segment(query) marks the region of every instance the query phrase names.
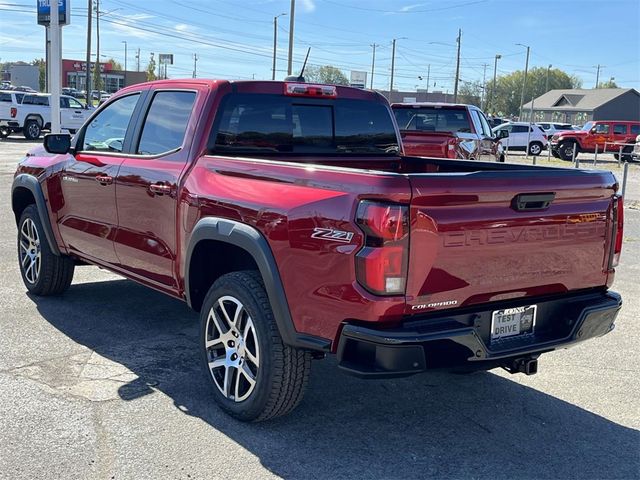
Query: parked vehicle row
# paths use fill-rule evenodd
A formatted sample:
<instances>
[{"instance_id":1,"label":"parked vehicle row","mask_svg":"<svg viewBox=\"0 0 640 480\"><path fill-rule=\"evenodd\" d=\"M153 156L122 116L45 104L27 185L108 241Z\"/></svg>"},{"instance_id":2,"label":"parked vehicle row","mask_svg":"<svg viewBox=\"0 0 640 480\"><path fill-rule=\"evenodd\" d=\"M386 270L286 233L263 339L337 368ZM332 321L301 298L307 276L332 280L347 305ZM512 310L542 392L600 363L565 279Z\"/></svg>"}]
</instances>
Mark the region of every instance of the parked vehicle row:
<instances>
[{"instance_id":1,"label":"parked vehicle row","mask_svg":"<svg viewBox=\"0 0 640 480\"><path fill-rule=\"evenodd\" d=\"M310 360L334 353L342 370L366 378L404 376L438 368L481 370L502 367L513 373L536 374L539 355L611 332L622 298L610 290L620 256L623 236L623 204L611 172L410 156L405 155L394 114L405 132L481 133L496 142L481 112L467 108L391 107L379 93L347 87L304 83L191 79L160 81L126 87L93 113L76 135L52 134L18 164L12 190L12 206L18 229L18 261L24 284L32 295L59 294L70 286L77 263L98 265L184 301L201 314L199 348L214 399L225 412L244 421L264 420L288 413L301 401L310 373ZM409 130L420 122L435 128Z\"/></svg>"},{"instance_id":2,"label":"parked vehicle row","mask_svg":"<svg viewBox=\"0 0 640 480\"><path fill-rule=\"evenodd\" d=\"M494 128L493 131L500 136L506 137L500 142L510 150L521 151L527 151L528 154L536 156L541 154L543 149L547 148L548 143L546 135L543 129L535 124L530 124L527 122L508 122Z\"/></svg>"}]
</instances>

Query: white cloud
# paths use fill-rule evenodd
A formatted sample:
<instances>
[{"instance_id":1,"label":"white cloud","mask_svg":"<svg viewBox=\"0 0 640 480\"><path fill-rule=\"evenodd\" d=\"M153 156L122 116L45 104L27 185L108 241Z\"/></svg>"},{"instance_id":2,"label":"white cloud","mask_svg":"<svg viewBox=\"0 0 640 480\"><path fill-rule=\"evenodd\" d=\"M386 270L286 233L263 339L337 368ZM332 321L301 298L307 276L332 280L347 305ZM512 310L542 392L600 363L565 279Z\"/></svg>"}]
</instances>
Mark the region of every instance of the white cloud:
<instances>
[{"instance_id":1,"label":"white cloud","mask_svg":"<svg viewBox=\"0 0 640 480\"><path fill-rule=\"evenodd\" d=\"M301 4L302 8L304 11L309 13L315 11L316 7L314 0L301 0Z\"/></svg>"},{"instance_id":2,"label":"white cloud","mask_svg":"<svg viewBox=\"0 0 640 480\"><path fill-rule=\"evenodd\" d=\"M408 12L417 8L422 7L427 5L429 5L425 3L422 3L418 4L409 5L402 7L399 11L405 13L403 12Z\"/></svg>"}]
</instances>

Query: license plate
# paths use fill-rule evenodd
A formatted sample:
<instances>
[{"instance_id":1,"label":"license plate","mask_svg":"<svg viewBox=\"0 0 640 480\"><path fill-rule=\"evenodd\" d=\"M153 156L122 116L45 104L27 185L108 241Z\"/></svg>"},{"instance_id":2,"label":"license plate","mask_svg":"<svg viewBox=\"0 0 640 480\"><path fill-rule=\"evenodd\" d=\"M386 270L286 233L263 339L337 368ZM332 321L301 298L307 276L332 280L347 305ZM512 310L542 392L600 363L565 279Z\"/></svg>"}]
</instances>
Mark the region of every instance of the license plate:
<instances>
[{"instance_id":1,"label":"license plate","mask_svg":"<svg viewBox=\"0 0 640 480\"><path fill-rule=\"evenodd\" d=\"M491 342L499 339L532 333L535 326L537 305L529 305L531 306L518 307L494 311L492 315L491 334Z\"/></svg>"}]
</instances>

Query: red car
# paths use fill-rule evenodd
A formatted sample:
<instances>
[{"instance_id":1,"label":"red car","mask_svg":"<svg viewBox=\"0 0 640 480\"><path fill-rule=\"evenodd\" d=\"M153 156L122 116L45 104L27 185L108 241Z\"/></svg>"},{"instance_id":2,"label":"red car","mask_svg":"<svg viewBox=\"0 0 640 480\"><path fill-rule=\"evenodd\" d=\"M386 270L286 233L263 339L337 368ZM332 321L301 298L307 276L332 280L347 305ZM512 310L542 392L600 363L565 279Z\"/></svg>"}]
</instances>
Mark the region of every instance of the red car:
<instances>
[{"instance_id":1,"label":"red car","mask_svg":"<svg viewBox=\"0 0 640 480\"><path fill-rule=\"evenodd\" d=\"M409 155L437 158L462 159L505 162L505 157L503 148L499 140L508 136L506 132L500 136L495 135L486 117L482 111L473 105L434 103L400 103L391 105L401 133L405 153Z\"/></svg>"},{"instance_id":2,"label":"red car","mask_svg":"<svg viewBox=\"0 0 640 480\"><path fill-rule=\"evenodd\" d=\"M557 158L572 160L574 147L576 155L581 152L587 152L594 153L597 147L600 153L605 152L605 144L607 152L613 152L617 160L622 147L622 160L630 161L636 137L640 134L640 121L595 121L586 123L580 131L565 131L554 134L550 141L552 154Z\"/></svg>"},{"instance_id":3,"label":"red car","mask_svg":"<svg viewBox=\"0 0 640 480\"><path fill-rule=\"evenodd\" d=\"M228 413L244 421L263 420L287 413L301 401L313 360L335 353L342 370L364 377L402 376L440 367L473 370L503 367L512 372L536 373L538 356L610 332L621 304L621 297L610 290L623 241L623 210L612 173L404 156L391 110L385 99L375 92L346 87L298 83L247 81L237 82L194 79L158 81L124 88L99 108L75 136L51 134L19 163L12 188L12 206L18 228L18 259L24 284L34 296L60 294L70 286L76 265L94 264L187 302L201 317L199 348L215 401Z\"/></svg>"}]
</instances>

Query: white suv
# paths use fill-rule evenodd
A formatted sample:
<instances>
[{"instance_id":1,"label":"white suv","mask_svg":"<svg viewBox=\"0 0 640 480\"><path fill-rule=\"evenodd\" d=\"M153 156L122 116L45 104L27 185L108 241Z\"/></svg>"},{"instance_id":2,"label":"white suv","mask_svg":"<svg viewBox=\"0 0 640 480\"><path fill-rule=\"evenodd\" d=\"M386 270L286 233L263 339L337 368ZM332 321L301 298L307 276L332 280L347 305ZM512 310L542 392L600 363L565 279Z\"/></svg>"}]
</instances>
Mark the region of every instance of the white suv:
<instances>
[{"instance_id":1,"label":"white suv","mask_svg":"<svg viewBox=\"0 0 640 480\"><path fill-rule=\"evenodd\" d=\"M498 126L493 129L494 134L498 135L500 131L507 131L509 136L500 141L505 149L527 151L531 155L537 156L549 145L544 131L538 125L525 122L509 122Z\"/></svg>"},{"instance_id":2,"label":"white suv","mask_svg":"<svg viewBox=\"0 0 640 480\"><path fill-rule=\"evenodd\" d=\"M548 139L550 139L556 133L563 131L570 131L575 130L571 124L561 123L553 123L542 122L536 124L541 127L544 131Z\"/></svg>"}]
</instances>

